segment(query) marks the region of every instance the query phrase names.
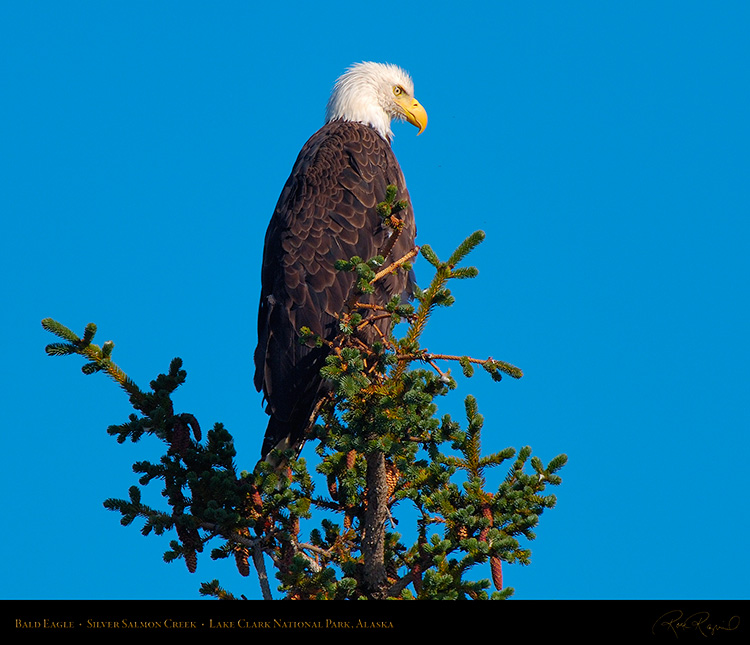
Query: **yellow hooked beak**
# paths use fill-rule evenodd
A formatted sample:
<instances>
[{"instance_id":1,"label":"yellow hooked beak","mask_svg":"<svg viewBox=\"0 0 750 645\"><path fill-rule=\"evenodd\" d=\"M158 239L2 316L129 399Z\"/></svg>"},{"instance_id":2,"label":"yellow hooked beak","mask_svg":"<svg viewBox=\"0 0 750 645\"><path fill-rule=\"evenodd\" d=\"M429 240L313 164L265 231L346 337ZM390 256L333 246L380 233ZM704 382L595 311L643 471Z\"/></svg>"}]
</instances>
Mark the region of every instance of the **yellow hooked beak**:
<instances>
[{"instance_id":1,"label":"yellow hooked beak","mask_svg":"<svg viewBox=\"0 0 750 645\"><path fill-rule=\"evenodd\" d=\"M403 111L405 117L408 122L418 128L418 135L421 134L426 127L428 120L427 114L424 108L416 99L405 94L403 94L394 98Z\"/></svg>"}]
</instances>

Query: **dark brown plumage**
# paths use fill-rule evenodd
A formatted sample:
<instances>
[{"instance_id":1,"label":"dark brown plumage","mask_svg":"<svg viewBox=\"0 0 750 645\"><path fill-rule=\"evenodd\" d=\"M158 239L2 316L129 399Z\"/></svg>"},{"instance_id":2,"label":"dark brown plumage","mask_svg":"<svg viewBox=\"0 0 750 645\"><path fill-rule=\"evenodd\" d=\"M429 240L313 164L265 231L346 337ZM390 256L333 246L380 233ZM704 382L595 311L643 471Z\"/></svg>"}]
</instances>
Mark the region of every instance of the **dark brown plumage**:
<instances>
[{"instance_id":1,"label":"dark brown plumage","mask_svg":"<svg viewBox=\"0 0 750 645\"><path fill-rule=\"evenodd\" d=\"M270 418L261 452L263 459L276 447L299 449L316 403L326 387L319 373L328 350L301 344L298 339L300 329L307 326L317 335L330 340L336 335L338 327L335 315L342 312L353 282L353 275L335 270L334 262L358 256L366 260L376 256L385 245L391 231L384 227L375 206L385 199L387 185L394 184L400 189L396 200L408 202L404 227L390 255L391 261L401 257L414 247L415 225L403 174L387 140L371 127L357 122L339 120L328 123L312 136L301 150L277 204L266 234L262 268L262 284L258 320L258 344L255 354L255 387L263 392ZM384 304L396 294L411 295L412 276L400 271L377 282L369 301Z\"/></svg>"}]
</instances>

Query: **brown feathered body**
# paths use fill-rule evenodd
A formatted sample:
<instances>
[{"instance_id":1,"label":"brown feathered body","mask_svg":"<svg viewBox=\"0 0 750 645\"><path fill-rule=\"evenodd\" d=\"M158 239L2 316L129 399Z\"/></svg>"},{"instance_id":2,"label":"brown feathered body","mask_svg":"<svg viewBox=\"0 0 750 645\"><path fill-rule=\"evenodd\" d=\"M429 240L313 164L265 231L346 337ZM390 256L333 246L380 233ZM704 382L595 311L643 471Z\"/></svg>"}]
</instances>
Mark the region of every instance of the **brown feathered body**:
<instances>
[{"instance_id":1,"label":"brown feathered body","mask_svg":"<svg viewBox=\"0 0 750 645\"><path fill-rule=\"evenodd\" d=\"M397 200L407 202L409 208L398 214L406 221L388 259L398 259L413 248L416 232L413 214L403 174L388 141L371 127L352 121L335 121L326 124L308 140L300 152L279 199L266 234L262 268L262 283L258 319L258 344L255 354L255 385L264 395L270 417L261 452L264 459L272 449L300 448L317 402L328 386L320 375L329 348L299 342L299 330L305 326L324 339L331 340L339 333L337 315L342 313L354 280L353 274L336 270L335 261L359 256L365 261L380 254L392 232L383 222L376 209L377 204L385 199L387 186L394 183L398 188ZM376 291L362 301L384 304L397 294L410 297L413 286L413 274L399 271L375 283Z\"/></svg>"}]
</instances>

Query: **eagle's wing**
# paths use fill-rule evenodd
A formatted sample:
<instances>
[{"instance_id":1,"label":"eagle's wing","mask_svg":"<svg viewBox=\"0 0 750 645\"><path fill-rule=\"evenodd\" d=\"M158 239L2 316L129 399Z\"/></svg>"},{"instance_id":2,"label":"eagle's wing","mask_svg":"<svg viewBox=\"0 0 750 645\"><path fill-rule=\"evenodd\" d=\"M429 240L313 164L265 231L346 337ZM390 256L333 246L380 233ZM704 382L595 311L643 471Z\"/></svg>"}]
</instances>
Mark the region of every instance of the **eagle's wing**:
<instances>
[{"instance_id":1,"label":"eagle's wing","mask_svg":"<svg viewBox=\"0 0 750 645\"><path fill-rule=\"evenodd\" d=\"M255 354L255 387L263 391L271 417L262 450L263 457L281 441L289 440L291 446L301 441L323 382L318 372L324 363L326 348L310 347L299 342L299 329L306 327L328 340L337 334L336 315L342 311L353 281L353 275L335 270L334 262L358 256L366 260L377 255L384 246L390 233L376 211L377 204L385 198L388 184L396 184L399 190L397 199L408 202L405 225L390 258L398 259L413 247L416 232L405 180L389 144L369 127L357 123L337 121L323 126L303 147L279 199L266 234L262 270L262 284L258 320L258 344ZM411 276L399 272L379 282L371 301L384 303L394 295L411 290Z\"/></svg>"}]
</instances>

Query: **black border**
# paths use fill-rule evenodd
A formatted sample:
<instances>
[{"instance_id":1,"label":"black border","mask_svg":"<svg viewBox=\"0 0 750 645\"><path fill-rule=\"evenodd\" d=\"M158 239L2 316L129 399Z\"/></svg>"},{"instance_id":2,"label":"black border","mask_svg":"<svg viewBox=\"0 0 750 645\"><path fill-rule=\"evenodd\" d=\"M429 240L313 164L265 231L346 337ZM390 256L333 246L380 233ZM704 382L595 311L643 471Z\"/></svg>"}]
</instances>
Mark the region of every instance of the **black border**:
<instances>
[{"instance_id":1,"label":"black border","mask_svg":"<svg viewBox=\"0 0 750 645\"><path fill-rule=\"evenodd\" d=\"M221 636L230 634L273 639L315 634L329 638L384 638L408 636L449 638L453 636L475 638L526 638L573 637L577 643L606 642L626 638L638 642L749 642L750 601L643 600L627 601L526 601L512 600L492 602L447 601L321 602L262 601L41 601L3 600L3 632L12 636L11 642L39 641L52 642L71 637L100 639L115 636L148 640L195 634Z\"/></svg>"}]
</instances>

